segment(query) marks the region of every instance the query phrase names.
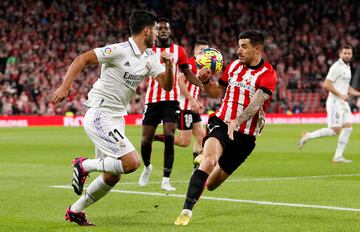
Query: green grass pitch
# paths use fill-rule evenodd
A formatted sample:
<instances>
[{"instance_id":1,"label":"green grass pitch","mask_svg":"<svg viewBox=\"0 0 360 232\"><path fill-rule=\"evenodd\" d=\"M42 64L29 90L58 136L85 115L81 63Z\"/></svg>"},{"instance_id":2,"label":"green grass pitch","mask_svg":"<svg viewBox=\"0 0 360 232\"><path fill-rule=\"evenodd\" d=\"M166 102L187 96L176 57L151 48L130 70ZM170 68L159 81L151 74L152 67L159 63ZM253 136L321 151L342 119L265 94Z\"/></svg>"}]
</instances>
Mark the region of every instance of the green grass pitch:
<instances>
[{"instance_id":1,"label":"green grass pitch","mask_svg":"<svg viewBox=\"0 0 360 232\"><path fill-rule=\"evenodd\" d=\"M211 199L201 199L194 209L191 223L186 227L177 227L172 224L182 208L184 198L180 196L185 194L192 169L192 155L191 148L176 148L174 169L171 180L177 189L172 195L166 195L159 189L162 175L163 145L154 141L152 159L155 168L148 187L140 188L137 183L142 167L134 173L122 176L121 183L114 188L118 192L113 192L86 210L88 219L98 226L90 228L83 228L64 220L65 209L78 198L70 188L53 188L49 186L69 186L71 177L71 160L77 156L93 157L93 146L82 128L38 127L28 128L0 128L0 231L168 231L295 231L360 231L360 125L354 125L354 129L345 153L347 158L353 160L351 164L332 164L331 159L335 150L337 141L335 137L319 139L308 143L301 152L297 150L296 143L303 130L312 130L320 128L325 125L267 125L263 134L257 138L257 146L252 154L242 166L221 186L213 192L205 191L203 195ZM140 152L141 128L128 126L126 130L127 135ZM98 173L93 173L87 183L95 178Z\"/></svg>"}]
</instances>

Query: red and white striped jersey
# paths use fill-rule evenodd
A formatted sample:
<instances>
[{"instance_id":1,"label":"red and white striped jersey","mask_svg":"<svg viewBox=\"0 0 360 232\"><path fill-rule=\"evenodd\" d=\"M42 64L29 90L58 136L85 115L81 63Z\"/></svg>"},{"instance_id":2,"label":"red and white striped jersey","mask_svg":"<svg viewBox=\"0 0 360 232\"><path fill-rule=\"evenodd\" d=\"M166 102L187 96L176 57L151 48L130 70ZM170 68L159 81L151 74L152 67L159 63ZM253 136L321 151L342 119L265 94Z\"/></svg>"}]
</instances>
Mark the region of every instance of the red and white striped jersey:
<instances>
[{"instance_id":1,"label":"red and white striped jersey","mask_svg":"<svg viewBox=\"0 0 360 232\"><path fill-rule=\"evenodd\" d=\"M276 73L271 64L263 60L255 67L248 67L240 63L238 59L229 64L219 80L219 84L227 87L221 106L216 112L216 116L226 122L228 120L234 119L242 113L250 103L255 93L259 88L263 89L268 93L273 93L277 80ZM261 128L259 121L259 111L250 119L239 126L236 130L241 133L256 136ZM262 110L265 112L269 104L270 99L264 103Z\"/></svg>"},{"instance_id":2,"label":"red and white striped jersey","mask_svg":"<svg viewBox=\"0 0 360 232\"><path fill-rule=\"evenodd\" d=\"M153 51L159 55L163 51L173 54L173 63L174 81L174 85L172 91L166 91L162 89L158 82L157 82L153 76L150 76L147 90L145 98L145 104L158 102L163 101L178 101L180 93L178 82L179 65L186 64L188 63L188 60L186 52L184 48L178 45L172 43L169 48L163 48L153 47ZM161 61L162 65L166 65Z\"/></svg>"},{"instance_id":3,"label":"red and white striped jersey","mask_svg":"<svg viewBox=\"0 0 360 232\"><path fill-rule=\"evenodd\" d=\"M187 89L191 96L196 100L199 94L200 88L192 83L185 79L185 85ZM179 101L180 104L179 105L181 110L191 110L191 105L189 104L189 100L182 94L180 94ZM196 75L197 74L197 70L195 60L196 60L195 57L192 57L188 59L188 61L190 70Z\"/></svg>"}]
</instances>

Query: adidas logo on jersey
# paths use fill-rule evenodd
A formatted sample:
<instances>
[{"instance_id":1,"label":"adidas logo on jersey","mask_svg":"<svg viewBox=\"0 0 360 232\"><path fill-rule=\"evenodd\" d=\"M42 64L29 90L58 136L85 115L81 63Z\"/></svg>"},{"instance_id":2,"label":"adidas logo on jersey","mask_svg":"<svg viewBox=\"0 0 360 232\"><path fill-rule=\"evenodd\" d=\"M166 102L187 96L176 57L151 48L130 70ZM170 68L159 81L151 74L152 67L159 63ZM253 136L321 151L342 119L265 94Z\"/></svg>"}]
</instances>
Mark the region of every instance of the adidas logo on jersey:
<instances>
[{"instance_id":1,"label":"adidas logo on jersey","mask_svg":"<svg viewBox=\"0 0 360 232\"><path fill-rule=\"evenodd\" d=\"M130 66L130 64L128 60L124 65L125 66Z\"/></svg>"}]
</instances>

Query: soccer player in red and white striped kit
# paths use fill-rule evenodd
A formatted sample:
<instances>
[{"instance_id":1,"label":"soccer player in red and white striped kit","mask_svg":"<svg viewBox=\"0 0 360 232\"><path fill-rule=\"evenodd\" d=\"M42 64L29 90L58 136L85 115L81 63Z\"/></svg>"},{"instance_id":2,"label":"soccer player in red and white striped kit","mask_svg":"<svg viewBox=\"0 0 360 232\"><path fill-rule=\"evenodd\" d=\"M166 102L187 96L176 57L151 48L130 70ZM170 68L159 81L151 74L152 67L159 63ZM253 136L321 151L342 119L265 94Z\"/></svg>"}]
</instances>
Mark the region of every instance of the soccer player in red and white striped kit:
<instances>
[{"instance_id":1,"label":"soccer player in red and white striped kit","mask_svg":"<svg viewBox=\"0 0 360 232\"><path fill-rule=\"evenodd\" d=\"M202 153L202 142L205 135L205 131L201 119L200 111L203 109L203 105L198 101L198 97L200 93L200 88L186 80L185 76L182 73L178 78L179 85L181 94L179 100L180 109L181 109L178 123L177 128L179 131L179 135L175 136L174 140L174 144L181 147L187 147L191 144L192 136L193 134L195 139L193 147L193 160L200 154ZM195 74L197 73L196 60L196 56L204 49L209 47L208 42L204 40L197 40L194 45L193 53L192 57L188 59L189 64L191 71ZM154 140L163 142L164 138L163 134L156 134ZM194 169L198 167L197 163L194 164Z\"/></svg>"},{"instance_id":2,"label":"soccer player in red and white striped kit","mask_svg":"<svg viewBox=\"0 0 360 232\"><path fill-rule=\"evenodd\" d=\"M170 21L166 18L159 18L157 21L158 31L158 35L156 43L156 47L153 48L153 51L158 54L164 51L174 55L173 56L174 85L172 91L164 91L155 80L154 78L150 77L145 98L145 105L142 130L141 155L144 163L144 169L139 179L139 185L143 187L147 185L153 168L150 159L151 161L152 144L156 129L160 122L163 121L164 135L164 166L163 177L161 185L161 190L170 191L176 190L170 183L170 176L174 161L174 135L180 111L178 99L179 101L180 90L178 80L179 70L183 73L187 80L196 85L202 87L202 84L192 72L189 67L187 55L184 48L172 42L170 37L171 35Z\"/></svg>"},{"instance_id":3,"label":"soccer player in red and white striped kit","mask_svg":"<svg viewBox=\"0 0 360 232\"><path fill-rule=\"evenodd\" d=\"M214 190L224 182L245 160L251 153L255 146L256 135L258 135L264 125L264 111L266 111L277 81L276 72L270 64L262 59L262 55L265 39L263 33L257 30L250 30L239 33L239 45L238 54L239 58L229 64L217 83L210 81L210 70L204 69L199 71L198 76L202 82L209 97L219 97L224 95L221 106L216 112L214 116L210 117L207 126L208 130L208 134L203 141L203 158L199 168L193 172L189 185L183 209L175 222L175 225L186 225L190 222L193 207L200 197L205 187L210 191Z\"/></svg>"}]
</instances>

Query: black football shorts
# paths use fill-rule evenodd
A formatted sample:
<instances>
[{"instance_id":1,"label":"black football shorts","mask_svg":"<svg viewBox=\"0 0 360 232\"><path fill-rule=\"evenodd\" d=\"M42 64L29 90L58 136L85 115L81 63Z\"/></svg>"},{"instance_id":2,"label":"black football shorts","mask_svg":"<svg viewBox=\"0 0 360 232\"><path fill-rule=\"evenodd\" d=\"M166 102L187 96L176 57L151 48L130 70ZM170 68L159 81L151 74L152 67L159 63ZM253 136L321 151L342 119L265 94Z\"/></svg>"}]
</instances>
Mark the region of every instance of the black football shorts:
<instances>
[{"instance_id":1,"label":"black football shorts","mask_svg":"<svg viewBox=\"0 0 360 232\"><path fill-rule=\"evenodd\" d=\"M178 101L163 101L155 103L150 103L145 105L144 112L142 124L145 125L151 125L157 127L158 125L161 121L164 123L168 122L173 123L177 123L178 121L180 110Z\"/></svg>"},{"instance_id":2,"label":"black football shorts","mask_svg":"<svg viewBox=\"0 0 360 232\"><path fill-rule=\"evenodd\" d=\"M228 128L226 123L222 120L215 116L209 118L207 126L207 134L203 141L203 145L207 139L211 137L214 137L218 139L223 147L223 152L222 156L218 160L219 165L223 171L230 175L242 164L251 153L255 147L255 136L251 136L234 131L234 140L230 140L227 133Z\"/></svg>"},{"instance_id":3,"label":"black football shorts","mask_svg":"<svg viewBox=\"0 0 360 232\"><path fill-rule=\"evenodd\" d=\"M201 122L201 117L199 113L196 113L190 110L182 110L180 111L179 120L177 126L178 129L181 130L192 130L193 126L193 123Z\"/></svg>"}]
</instances>

